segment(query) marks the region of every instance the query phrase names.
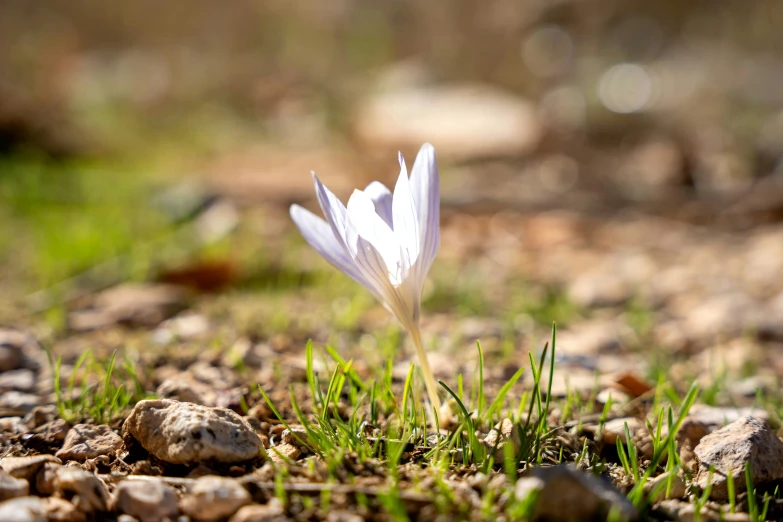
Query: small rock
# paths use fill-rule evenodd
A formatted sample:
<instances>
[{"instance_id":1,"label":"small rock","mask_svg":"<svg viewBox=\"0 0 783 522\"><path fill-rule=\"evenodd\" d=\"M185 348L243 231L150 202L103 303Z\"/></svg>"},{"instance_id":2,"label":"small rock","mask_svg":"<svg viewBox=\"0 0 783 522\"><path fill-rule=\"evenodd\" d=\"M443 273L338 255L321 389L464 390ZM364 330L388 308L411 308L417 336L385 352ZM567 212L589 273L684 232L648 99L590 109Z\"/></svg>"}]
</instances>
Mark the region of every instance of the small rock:
<instances>
[{"instance_id":1,"label":"small rock","mask_svg":"<svg viewBox=\"0 0 783 522\"><path fill-rule=\"evenodd\" d=\"M55 477L55 490L63 496L67 493L71 493L76 495L74 503L80 510L89 513L97 511L102 512L108 511L109 505L109 495L105 484L95 475L76 467L68 467L64 466L57 469Z\"/></svg>"},{"instance_id":2,"label":"small rock","mask_svg":"<svg viewBox=\"0 0 783 522\"><path fill-rule=\"evenodd\" d=\"M281 438L282 442L296 446L298 448L306 447L307 436L307 432L304 427L293 425L282 431Z\"/></svg>"},{"instance_id":3,"label":"small rock","mask_svg":"<svg viewBox=\"0 0 783 522\"><path fill-rule=\"evenodd\" d=\"M683 422L676 436L677 448L678 453L683 464L688 470L693 471L697 470L698 462L694 451L704 436L709 433L709 429L702 423L695 420L686 418Z\"/></svg>"},{"instance_id":4,"label":"small rock","mask_svg":"<svg viewBox=\"0 0 783 522\"><path fill-rule=\"evenodd\" d=\"M268 420L270 417L274 419L273 412L267 403L263 399L254 405L248 412L248 417L252 417L261 421Z\"/></svg>"},{"instance_id":5,"label":"small rock","mask_svg":"<svg viewBox=\"0 0 783 522\"><path fill-rule=\"evenodd\" d=\"M114 503L115 509L134 517L142 522L154 522L179 516L177 491L160 480L146 480L142 481L126 480L117 485L114 495Z\"/></svg>"},{"instance_id":6,"label":"small rock","mask_svg":"<svg viewBox=\"0 0 783 522\"><path fill-rule=\"evenodd\" d=\"M29 483L25 480L12 477L11 475L4 471L0 470L0 501L8 500L13 498L25 496L29 494Z\"/></svg>"},{"instance_id":7,"label":"small rock","mask_svg":"<svg viewBox=\"0 0 783 522\"><path fill-rule=\"evenodd\" d=\"M720 513L718 519L721 522L752 522L752 519L748 513Z\"/></svg>"},{"instance_id":8,"label":"small rock","mask_svg":"<svg viewBox=\"0 0 783 522\"><path fill-rule=\"evenodd\" d=\"M71 312L68 317L69 326L74 330L80 331L98 329L117 323L144 326L154 326L185 308L188 292L183 288L178 286L163 284L124 284L104 291L92 298L91 307Z\"/></svg>"},{"instance_id":9,"label":"small rock","mask_svg":"<svg viewBox=\"0 0 783 522\"><path fill-rule=\"evenodd\" d=\"M693 504L687 504L681 508L677 514L677 518L678 522L724 522L726 519L717 511L709 507L711 506L703 506L699 511L698 516L696 506Z\"/></svg>"},{"instance_id":10,"label":"small rock","mask_svg":"<svg viewBox=\"0 0 783 522\"><path fill-rule=\"evenodd\" d=\"M9 371L20 366L22 360L20 351L13 346L10 346L6 344L0 344L0 371L4 372Z\"/></svg>"},{"instance_id":11,"label":"small rock","mask_svg":"<svg viewBox=\"0 0 783 522\"><path fill-rule=\"evenodd\" d=\"M609 273L586 272L573 280L568 287L568 297L582 307L587 308L618 306L628 301L632 295L632 289L627 282Z\"/></svg>"},{"instance_id":12,"label":"small rock","mask_svg":"<svg viewBox=\"0 0 783 522\"><path fill-rule=\"evenodd\" d=\"M454 85L433 87L409 87L379 93L360 104L356 121L356 132L361 140L380 150L418 147L423 143L431 140L440 156L458 160L525 155L538 145L542 132L541 125L532 105L527 101L492 87L480 85Z\"/></svg>"},{"instance_id":13,"label":"small rock","mask_svg":"<svg viewBox=\"0 0 783 522\"><path fill-rule=\"evenodd\" d=\"M495 462L502 462L505 454L503 447L507 442L511 442L515 456L518 451L520 444L520 438L518 429L511 419L507 418L496 424L483 440L484 445L494 450Z\"/></svg>"},{"instance_id":14,"label":"small rock","mask_svg":"<svg viewBox=\"0 0 783 522\"><path fill-rule=\"evenodd\" d=\"M276 498L272 498L266 505L252 504L241 507L230 519L229 522L272 522L276 520L285 513L284 507L281 501Z\"/></svg>"},{"instance_id":15,"label":"small rock","mask_svg":"<svg viewBox=\"0 0 783 522\"><path fill-rule=\"evenodd\" d=\"M250 495L236 480L215 476L206 476L196 480L194 484L190 487L182 502L182 511L196 520L210 521L228 517L236 513L238 509L250 503L251 499Z\"/></svg>"},{"instance_id":16,"label":"small rock","mask_svg":"<svg viewBox=\"0 0 783 522\"><path fill-rule=\"evenodd\" d=\"M606 482L590 474L580 471L569 465L559 465L545 468L535 468L530 475L519 479L515 488L515 494L519 500L524 498L536 491L536 498L532 513L532 520L580 521L605 518L610 511L615 512L621 519L628 520L636 519L638 515L636 508L622 495ZM519 481L523 481L520 486Z\"/></svg>"},{"instance_id":17,"label":"small rock","mask_svg":"<svg viewBox=\"0 0 783 522\"><path fill-rule=\"evenodd\" d=\"M632 417L626 417L609 420L603 425L602 440L605 444L615 445L619 437L622 443L627 443L625 429L626 423L632 438L635 434L641 430L646 430L645 423L640 419Z\"/></svg>"},{"instance_id":18,"label":"small rock","mask_svg":"<svg viewBox=\"0 0 783 522\"><path fill-rule=\"evenodd\" d=\"M42 437L48 441L63 443L70 428L67 422L63 419L56 419L51 421L50 421L43 424L34 429L34 433Z\"/></svg>"},{"instance_id":19,"label":"small rock","mask_svg":"<svg viewBox=\"0 0 783 522\"><path fill-rule=\"evenodd\" d=\"M673 499L660 501L653 510L658 514L662 515L669 519L675 520L679 522L693 522L697 520L696 510L693 503ZM715 522L727 520L725 516L729 514L721 514L707 506L703 506L697 518L703 522Z\"/></svg>"},{"instance_id":20,"label":"small rock","mask_svg":"<svg viewBox=\"0 0 783 522\"><path fill-rule=\"evenodd\" d=\"M44 499L32 496L24 496L0 502L0 519L4 522L47 522L46 510L45 508Z\"/></svg>"},{"instance_id":21,"label":"small rock","mask_svg":"<svg viewBox=\"0 0 783 522\"><path fill-rule=\"evenodd\" d=\"M209 397L214 394L208 386L192 379L180 378L171 378L164 381L160 384L156 390L156 395L161 399L168 399L208 406L215 406L214 398Z\"/></svg>"},{"instance_id":22,"label":"small rock","mask_svg":"<svg viewBox=\"0 0 783 522\"><path fill-rule=\"evenodd\" d=\"M49 522L83 522L87 519L86 515L70 502L66 500L56 497L48 497L43 500L43 507Z\"/></svg>"},{"instance_id":23,"label":"small rock","mask_svg":"<svg viewBox=\"0 0 783 522\"><path fill-rule=\"evenodd\" d=\"M355 513L345 510L330 510L327 515L326 522L363 522L365 518Z\"/></svg>"},{"instance_id":24,"label":"small rock","mask_svg":"<svg viewBox=\"0 0 783 522\"><path fill-rule=\"evenodd\" d=\"M46 462L61 464L61 460L53 455L38 455L36 456L14 457L5 457L0 459L0 467L13 477L29 480Z\"/></svg>"},{"instance_id":25,"label":"small rock","mask_svg":"<svg viewBox=\"0 0 783 522\"><path fill-rule=\"evenodd\" d=\"M677 474L671 477L671 481L669 484L669 474L665 473L646 482L644 486L645 493L649 494L655 491L656 495L652 502L658 502L670 499L678 499L683 498L686 494L686 485L681 475Z\"/></svg>"},{"instance_id":26,"label":"small rock","mask_svg":"<svg viewBox=\"0 0 783 522\"><path fill-rule=\"evenodd\" d=\"M0 414L7 416L18 416L27 414L40 404L41 399L38 395L12 390L0 394Z\"/></svg>"},{"instance_id":27,"label":"small rock","mask_svg":"<svg viewBox=\"0 0 783 522\"><path fill-rule=\"evenodd\" d=\"M203 335L209 331L210 325L208 321L203 315L193 314L185 314L172 318L164 322L157 328L153 334L153 338L157 344L164 345L176 340L180 341L193 339Z\"/></svg>"},{"instance_id":28,"label":"small rock","mask_svg":"<svg viewBox=\"0 0 783 522\"><path fill-rule=\"evenodd\" d=\"M478 491L483 490L487 485L489 481L489 477L485 474L480 472L478 472L468 478L467 482L469 486Z\"/></svg>"},{"instance_id":29,"label":"small rock","mask_svg":"<svg viewBox=\"0 0 783 522\"><path fill-rule=\"evenodd\" d=\"M599 404L604 405L608 404L611 400L612 405L625 404L632 400L632 397L624 392L613 388L604 388L596 395L595 399Z\"/></svg>"},{"instance_id":30,"label":"small rock","mask_svg":"<svg viewBox=\"0 0 783 522\"><path fill-rule=\"evenodd\" d=\"M754 321L754 316L759 307L752 298L742 293L732 293L709 298L688 309L687 315L684 319L683 328L688 339L702 340L713 339L722 335L740 335L742 331L752 327L759 321Z\"/></svg>"},{"instance_id":31,"label":"small rock","mask_svg":"<svg viewBox=\"0 0 783 522\"><path fill-rule=\"evenodd\" d=\"M544 489L545 483L542 479L535 477L531 477L522 477L518 479L515 485L515 496L518 501L523 501L529 498L531 494L537 494Z\"/></svg>"},{"instance_id":32,"label":"small rock","mask_svg":"<svg viewBox=\"0 0 783 522\"><path fill-rule=\"evenodd\" d=\"M34 429L39 428L48 423L55 421L57 416L57 409L55 405L52 404L44 406L36 406L25 415L24 420L30 429Z\"/></svg>"},{"instance_id":33,"label":"small rock","mask_svg":"<svg viewBox=\"0 0 783 522\"><path fill-rule=\"evenodd\" d=\"M507 475L503 474L497 474L488 481L487 486L486 486L488 490L492 490L499 494L506 489L509 485L509 481Z\"/></svg>"},{"instance_id":34,"label":"small rock","mask_svg":"<svg viewBox=\"0 0 783 522\"><path fill-rule=\"evenodd\" d=\"M703 489L708 486L710 465L714 468L710 497L715 500L728 500L727 474L730 469L734 479L734 483L737 493L745 491L745 465L749 464L754 485L783 479L783 444L765 422L753 417L744 417L704 437L695 449L698 465L697 484Z\"/></svg>"},{"instance_id":35,"label":"small rock","mask_svg":"<svg viewBox=\"0 0 783 522\"><path fill-rule=\"evenodd\" d=\"M249 460L258 456L262 446L262 441L247 422L240 416L231 410L219 408L210 408L194 404L169 400L146 400L138 402L123 425L123 432L134 437L148 451L160 459L175 464L184 464L212 460L229 463Z\"/></svg>"},{"instance_id":36,"label":"small rock","mask_svg":"<svg viewBox=\"0 0 783 522\"><path fill-rule=\"evenodd\" d=\"M4 372L21 368L27 368L35 370L40 368L41 362L45 361L45 355L42 349L36 340L32 335L16 330L4 329L0 329L0 372Z\"/></svg>"},{"instance_id":37,"label":"small rock","mask_svg":"<svg viewBox=\"0 0 783 522\"><path fill-rule=\"evenodd\" d=\"M287 460L297 460L301 455L300 449L296 446L286 443L282 443L268 449L268 454L270 459L276 464L285 464Z\"/></svg>"},{"instance_id":38,"label":"small rock","mask_svg":"<svg viewBox=\"0 0 783 522\"><path fill-rule=\"evenodd\" d=\"M689 411L687 419L696 421L708 427L711 431L736 421L743 417L753 417L765 421L769 419L769 413L761 408L743 407L719 407L700 404L694 404Z\"/></svg>"},{"instance_id":39,"label":"small rock","mask_svg":"<svg viewBox=\"0 0 783 522\"><path fill-rule=\"evenodd\" d=\"M55 483L58 469L62 467L61 464L53 462L45 462L35 476L35 486L38 493L42 495L52 495L56 489Z\"/></svg>"},{"instance_id":40,"label":"small rock","mask_svg":"<svg viewBox=\"0 0 783 522\"><path fill-rule=\"evenodd\" d=\"M21 368L0 373L0 392L15 390L23 392L30 392L34 390L36 383L35 371L25 368Z\"/></svg>"},{"instance_id":41,"label":"small rock","mask_svg":"<svg viewBox=\"0 0 783 522\"><path fill-rule=\"evenodd\" d=\"M64 460L72 460L83 461L103 455L110 455L122 448L123 444L122 438L107 425L99 425L77 424L68 431L63 447L56 453L57 457Z\"/></svg>"},{"instance_id":42,"label":"small rock","mask_svg":"<svg viewBox=\"0 0 783 522\"><path fill-rule=\"evenodd\" d=\"M438 422L441 429L451 430L457 427L459 417L458 414L459 407L455 399L448 399L441 404L438 413Z\"/></svg>"},{"instance_id":43,"label":"small rock","mask_svg":"<svg viewBox=\"0 0 783 522\"><path fill-rule=\"evenodd\" d=\"M557 344L561 354L592 356L600 354L617 354L633 337L633 331L627 326L618 321L600 320L593 320L582 323L570 330L565 330L561 335L559 332Z\"/></svg>"},{"instance_id":44,"label":"small rock","mask_svg":"<svg viewBox=\"0 0 783 522\"><path fill-rule=\"evenodd\" d=\"M9 435L14 435L26 433L29 429L23 421L22 417L15 416L17 417L8 417L0 418L0 432Z\"/></svg>"}]
</instances>

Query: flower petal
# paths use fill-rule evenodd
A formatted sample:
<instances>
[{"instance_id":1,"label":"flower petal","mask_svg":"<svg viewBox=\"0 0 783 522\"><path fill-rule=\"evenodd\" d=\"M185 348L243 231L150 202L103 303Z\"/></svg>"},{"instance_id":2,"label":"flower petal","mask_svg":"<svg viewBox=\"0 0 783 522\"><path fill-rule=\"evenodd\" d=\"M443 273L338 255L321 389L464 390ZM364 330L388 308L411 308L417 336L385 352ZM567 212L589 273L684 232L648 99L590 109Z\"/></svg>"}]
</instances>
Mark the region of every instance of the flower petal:
<instances>
[{"instance_id":1,"label":"flower petal","mask_svg":"<svg viewBox=\"0 0 783 522\"><path fill-rule=\"evenodd\" d=\"M291 205L290 210L291 217L306 241L331 264L362 285L374 292L374 288L370 285L347 252L343 244L335 235L327 222L299 205Z\"/></svg>"},{"instance_id":2,"label":"flower petal","mask_svg":"<svg viewBox=\"0 0 783 522\"><path fill-rule=\"evenodd\" d=\"M410 179L412 193L416 208L420 230L420 252L417 267L417 274L422 283L433 262L439 247L440 193L439 175L434 148L431 144L427 143L421 147L413 166Z\"/></svg>"},{"instance_id":3,"label":"flower petal","mask_svg":"<svg viewBox=\"0 0 783 522\"><path fill-rule=\"evenodd\" d=\"M370 197L374 204L376 213L393 229L392 206L392 194L386 186L377 181L373 181L364 189L364 193Z\"/></svg>"},{"instance_id":4,"label":"flower petal","mask_svg":"<svg viewBox=\"0 0 783 522\"><path fill-rule=\"evenodd\" d=\"M405 261L409 267L415 263L420 253L420 231L415 203L404 160L401 154L399 155L401 171L395 186L392 205L393 217L393 231L403 249Z\"/></svg>"},{"instance_id":5,"label":"flower petal","mask_svg":"<svg viewBox=\"0 0 783 522\"><path fill-rule=\"evenodd\" d=\"M382 255L371 242L362 237L353 224L353 220L349 213L349 221L347 233L350 247L357 266L372 287L373 294L389 311L393 313L407 330L418 326L420 312L419 293L413 292L409 281L403 281L398 285L393 284L389 277L388 268Z\"/></svg>"},{"instance_id":6,"label":"flower petal","mask_svg":"<svg viewBox=\"0 0 783 522\"><path fill-rule=\"evenodd\" d=\"M336 238L345 246L345 237L347 217L346 218L347 209L337 197L327 188L322 184L314 172L312 172L316 193L318 200L327 222L331 227Z\"/></svg>"},{"instance_id":7,"label":"flower petal","mask_svg":"<svg viewBox=\"0 0 783 522\"><path fill-rule=\"evenodd\" d=\"M402 258L402 250L395 234L385 221L378 215L371 199L363 191L355 190L349 200L347 208L348 222L347 231L355 230L357 235L371 244L380 255L386 267L386 279L391 281L393 285L399 284L407 273ZM348 244L348 248L352 255L359 251L358 246L355 253L352 249L355 241L352 237Z\"/></svg>"}]
</instances>

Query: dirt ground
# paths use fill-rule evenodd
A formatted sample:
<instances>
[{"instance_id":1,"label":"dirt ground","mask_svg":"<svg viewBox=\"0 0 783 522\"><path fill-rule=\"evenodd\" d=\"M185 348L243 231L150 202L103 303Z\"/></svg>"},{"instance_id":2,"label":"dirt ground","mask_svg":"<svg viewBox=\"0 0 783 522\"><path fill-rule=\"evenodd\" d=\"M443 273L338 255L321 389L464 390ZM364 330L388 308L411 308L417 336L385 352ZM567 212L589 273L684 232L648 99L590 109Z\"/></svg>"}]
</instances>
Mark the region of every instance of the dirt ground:
<instances>
[{"instance_id":1,"label":"dirt ground","mask_svg":"<svg viewBox=\"0 0 783 522\"><path fill-rule=\"evenodd\" d=\"M555 520L783 520L781 419L783 356L783 120L780 115L779 9L771 0L746 7L696 2L593 2L456 3L452 8L413 4L237 2L232 8L174 2L154 12L145 4L112 8L86 0L40 9L10 1L0 11L0 116L0 520ZM374 179L393 186L400 150L410 163L425 140L436 146L441 178L441 244L422 296L422 334L444 406L430 409L411 339L368 292L323 261L300 237L288 214L293 202L317 211L311 169L343 200Z\"/></svg>"}]
</instances>

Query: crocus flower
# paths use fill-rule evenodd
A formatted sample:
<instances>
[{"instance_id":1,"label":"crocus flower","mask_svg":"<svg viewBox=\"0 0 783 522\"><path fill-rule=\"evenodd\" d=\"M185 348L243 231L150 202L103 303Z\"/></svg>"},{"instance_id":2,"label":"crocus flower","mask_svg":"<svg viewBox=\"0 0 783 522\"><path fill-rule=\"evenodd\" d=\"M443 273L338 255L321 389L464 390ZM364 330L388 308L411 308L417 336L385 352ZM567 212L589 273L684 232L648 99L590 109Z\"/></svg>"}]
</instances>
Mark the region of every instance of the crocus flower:
<instances>
[{"instance_id":1,"label":"crocus flower","mask_svg":"<svg viewBox=\"0 0 783 522\"><path fill-rule=\"evenodd\" d=\"M439 247L439 179L434 148L426 143L420 150L414 163L409 178L404 158L399 153L400 173L392 194L381 182L372 182L363 191L355 189L346 206L313 175L316 194L326 221L298 205L291 205L290 214L306 241L330 263L369 290L387 309L391 311L410 334L416 346L429 396L433 406L439 408L437 388L422 345L419 325L422 287Z\"/></svg>"}]
</instances>

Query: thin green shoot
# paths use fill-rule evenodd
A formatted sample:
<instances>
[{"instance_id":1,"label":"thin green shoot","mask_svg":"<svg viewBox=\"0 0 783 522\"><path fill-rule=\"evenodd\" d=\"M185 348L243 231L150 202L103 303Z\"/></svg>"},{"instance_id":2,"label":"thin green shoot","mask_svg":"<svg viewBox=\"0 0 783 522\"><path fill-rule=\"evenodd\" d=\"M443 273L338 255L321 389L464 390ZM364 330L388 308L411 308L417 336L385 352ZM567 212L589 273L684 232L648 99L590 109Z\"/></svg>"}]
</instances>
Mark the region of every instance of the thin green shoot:
<instances>
[{"instance_id":1,"label":"thin green shoot","mask_svg":"<svg viewBox=\"0 0 783 522\"><path fill-rule=\"evenodd\" d=\"M752 521L755 522L760 521L757 501L753 482L750 461L745 466L745 476L748 507L748 513Z\"/></svg>"},{"instance_id":2,"label":"thin green shoot","mask_svg":"<svg viewBox=\"0 0 783 522\"><path fill-rule=\"evenodd\" d=\"M697 382L694 382L689 389L681 403L676 420L671 424L667 434L662 442L655 451L645 472L637 483L628 495L628 497L637 507L641 506L645 499L643 487L659 464L664 454L668 453L671 458L675 458L669 448L673 448L673 443L676 439L676 435L686 417L688 412L698 396L699 388Z\"/></svg>"},{"instance_id":3,"label":"thin green shoot","mask_svg":"<svg viewBox=\"0 0 783 522\"><path fill-rule=\"evenodd\" d=\"M736 513L736 492L733 473L733 469L729 468L726 475L729 505L730 513Z\"/></svg>"}]
</instances>

